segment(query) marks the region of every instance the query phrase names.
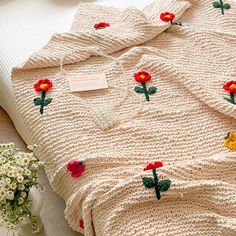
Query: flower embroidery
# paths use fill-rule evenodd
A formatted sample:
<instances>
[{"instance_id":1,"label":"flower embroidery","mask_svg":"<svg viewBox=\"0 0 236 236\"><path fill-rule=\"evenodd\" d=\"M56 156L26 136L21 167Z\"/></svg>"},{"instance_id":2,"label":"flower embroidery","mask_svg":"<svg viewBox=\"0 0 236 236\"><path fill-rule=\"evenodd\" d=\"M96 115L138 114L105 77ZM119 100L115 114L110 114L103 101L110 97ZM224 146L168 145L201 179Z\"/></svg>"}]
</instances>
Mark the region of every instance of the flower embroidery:
<instances>
[{"instance_id":1,"label":"flower embroidery","mask_svg":"<svg viewBox=\"0 0 236 236\"><path fill-rule=\"evenodd\" d=\"M110 24L105 22L101 22L94 25L95 30L96 29L102 29L110 26Z\"/></svg>"},{"instance_id":2,"label":"flower embroidery","mask_svg":"<svg viewBox=\"0 0 236 236\"><path fill-rule=\"evenodd\" d=\"M226 147L232 150L236 151L236 134L233 132L229 132L226 138L225 139L224 143L225 147Z\"/></svg>"},{"instance_id":3,"label":"flower embroidery","mask_svg":"<svg viewBox=\"0 0 236 236\"><path fill-rule=\"evenodd\" d=\"M161 13L160 15L160 19L163 21L167 22L171 22L172 25L173 23L173 21L175 17L175 14L168 12L164 12L166 13Z\"/></svg>"},{"instance_id":4,"label":"flower embroidery","mask_svg":"<svg viewBox=\"0 0 236 236\"><path fill-rule=\"evenodd\" d=\"M220 8L221 10L222 15L224 15L224 11L231 8L230 4L226 3L223 3L223 0L219 0L219 2L215 1L214 3L213 1L213 7L216 8Z\"/></svg>"},{"instance_id":5,"label":"flower embroidery","mask_svg":"<svg viewBox=\"0 0 236 236\"><path fill-rule=\"evenodd\" d=\"M223 98L232 104L236 105L235 97L236 91L236 81L230 81L226 83L223 86L223 88L224 90L229 92L230 93L230 97L228 98Z\"/></svg>"},{"instance_id":6,"label":"flower embroidery","mask_svg":"<svg viewBox=\"0 0 236 236\"><path fill-rule=\"evenodd\" d=\"M146 100L149 101L150 101L149 95L155 94L157 90L157 88L155 87L151 87L148 89L147 90L146 82L150 80L151 80L151 75L145 71L140 71L136 73L134 73L134 78L136 82L140 82L142 86L142 88L140 87L135 87L134 90L136 93L144 93L145 95Z\"/></svg>"},{"instance_id":7,"label":"flower embroidery","mask_svg":"<svg viewBox=\"0 0 236 236\"><path fill-rule=\"evenodd\" d=\"M142 177L142 179L143 183L146 188L153 188L154 186L155 190L157 199L160 200L161 198L161 197L160 193L163 192L167 191L170 187L171 183L171 181L167 179L159 181L158 178L157 172L157 168L159 168L163 166L162 162L155 162L153 163L149 163L144 169L144 171L148 170L152 170L153 176L154 177Z\"/></svg>"},{"instance_id":8,"label":"flower embroidery","mask_svg":"<svg viewBox=\"0 0 236 236\"><path fill-rule=\"evenodd\" d=\"M39 92L45 91L49 91L52 87L52 83L49 79L45 78L46 79L39 80L34 86L35 90Z\"/></svg>"},{"instance_id":9,"label":"flower embroidery","mask_svg":"<svg viewBox=\"0 0 236 236\"><path fill-rule=\"evenodd\" d=\"M159 168L163 166L163 163L161 162L155 162L153 163L149 163L144 169L144 171L149 170L151 170L155 168Z\"/></svg>"},{"instance_id":10,"label":"flower embroidery","mask_svg":"<svg viewBox=\"0 0 236 236\"><path fill-rule=\"evenodd\" d=\"M71 160L73 161L68 162L67 167L67 169L70 173L71 171L71 175L73 178L77 178L80 177L85 170L85 166L84 166L83 162L75 160Z\"/></svg>"},{"instance_id":11,"label":"flower embroidery","mask_svg":"<svg viewBox=\"0 0 236 236\"><path fill-rule=\"evenodd\" d=\"M84 229L84 223L83 219L80 219L80 223L79 221L80 227L82 229Z\"/></svg>"},{"instance_id":12,"label":"flower embroidery","mask_svg":"<svg viewBox=\"0 0 236 236\"><path fill-rule=\"evenodd\" d=\"M34 104L40 106L40 112L42 115L44 111L44 107L51 103L52 102L52 98L49 98L45 99L46 95L47 90L48 91L52 88L53 84L52 83L48 78L44 78L44 79L38 81L34 86L36 92L41 92L41 98L39 97L34 99Z\"/></svg>"}]
</instances>

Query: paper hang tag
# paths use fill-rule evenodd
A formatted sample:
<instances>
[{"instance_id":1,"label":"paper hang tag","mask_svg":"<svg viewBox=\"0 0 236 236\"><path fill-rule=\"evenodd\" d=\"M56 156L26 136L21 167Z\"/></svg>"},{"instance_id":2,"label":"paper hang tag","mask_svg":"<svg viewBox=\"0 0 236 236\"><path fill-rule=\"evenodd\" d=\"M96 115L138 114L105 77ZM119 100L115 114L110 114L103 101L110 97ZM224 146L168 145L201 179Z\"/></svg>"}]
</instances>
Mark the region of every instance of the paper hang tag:
<instances>
[{"instance_id":1,"label":"paper hang tag","mask_svg":"<svg viewBox=\"0 0 236 236\"><path fill-rule=\"evenodd\" d=\"M70 86L70 91L73 92L87 91L94 90L104 89L108 88L108 85L105 74L103 73L99 73L97 74L80 74L76 76L70 77L68 78Z\"/></svg>"}]
</instances>

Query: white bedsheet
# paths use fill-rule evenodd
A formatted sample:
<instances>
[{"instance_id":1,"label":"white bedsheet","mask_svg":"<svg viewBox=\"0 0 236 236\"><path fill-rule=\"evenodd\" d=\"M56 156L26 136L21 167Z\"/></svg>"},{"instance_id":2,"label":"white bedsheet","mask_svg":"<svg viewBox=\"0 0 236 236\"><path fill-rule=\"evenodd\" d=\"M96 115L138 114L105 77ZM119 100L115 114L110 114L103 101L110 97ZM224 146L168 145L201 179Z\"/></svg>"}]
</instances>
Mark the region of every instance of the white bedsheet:
<instances>
[{"instance_id":1,"label":"white bedsheet","mask_svg":"<svg viewBox=\"0 0 236 236\"><path fill-rule=\"evenodd\" d=\"M46 44L53 33L58 32L68 31L73 20L75 11L79 2L87 2L124 8L129 5L133 5L139 8L142 8L154 0L89 0L85 1L71 0L1 0L0 3L0 104L8 113L11 117L18 131L24 140L28 143L30 143L30 141L14 102L11 86L11 69L24 61L33 53L38 50Z\"/></svg>"}]
</instances>

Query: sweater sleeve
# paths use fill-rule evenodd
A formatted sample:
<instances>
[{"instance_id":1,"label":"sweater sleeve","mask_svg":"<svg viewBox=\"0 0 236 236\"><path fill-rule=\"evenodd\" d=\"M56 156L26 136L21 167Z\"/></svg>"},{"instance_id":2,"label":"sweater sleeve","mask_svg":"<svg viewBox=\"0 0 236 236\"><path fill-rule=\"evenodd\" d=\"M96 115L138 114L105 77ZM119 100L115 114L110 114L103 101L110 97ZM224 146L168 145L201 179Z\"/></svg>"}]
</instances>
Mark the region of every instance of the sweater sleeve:
<instances>
[{"instance_id":1,"label":"sweater sleeve","mask_svg":"<svg viewBox=\"0 0 236 236\"><path fill-rule=\"evenodd\" d=\"M95 5L81 4L77 13L73 24L72 29L69 33L58 33L54 34L48 44L41 50L34 54L22 65L18 68L25 69L29 69L60 66L61 58L64 58L63 64L72 64L76 62L83 61L94 55L93 51L98 51L102 53L108 54L133 46L139 45L148 41L164 31L170 26L170 22L165 22L160 19L160 14L167 11L175 14L175 20L178 20L185 11L190 7L190 2L183 0L158 0L151 4L141 11L133 7L129 7L121 11L114 10L113 8ZM96 20L103 20L99 17L102 15L107 17L102 19L112 25L104 29L97 30L93 28L94 24L99 22ZM88 12L87 16L80 15L79 10L82 8L88 8ZM89 8L97 8L97 17L94 13L94 9L90 12ZM93 16L89 13L93 11Z\"/></svg>"}]
</instances>

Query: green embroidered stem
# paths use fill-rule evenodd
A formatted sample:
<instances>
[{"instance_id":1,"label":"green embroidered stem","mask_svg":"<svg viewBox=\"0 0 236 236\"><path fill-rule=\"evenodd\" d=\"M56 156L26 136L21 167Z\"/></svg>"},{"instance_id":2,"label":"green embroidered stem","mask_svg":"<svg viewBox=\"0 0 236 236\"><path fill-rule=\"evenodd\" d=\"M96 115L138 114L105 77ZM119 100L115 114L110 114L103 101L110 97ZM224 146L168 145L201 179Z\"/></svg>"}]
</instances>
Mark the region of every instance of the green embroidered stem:
<instances>
[{"instance_id":1,"label":"green embroidered stem","mask_svg":"<svg viewBox=\"0 0 236 236\"><path fill-rule=\"evenodd\" d=\"M152 168L153 176L154 176L155 190L157 199L160 200L161 196L160 195L160 191L158 187L158 177L156 172L156 168L154 168L153 170Z\"/></svg>"},{"instance_id":2,"label":"green embroidered stem","mask_svg":"<svg viewBox=\"0 0 236 236\"><path fill-rule=\"evenodd\" d=\"M147 101L150 101L149 95L147 90L146 83L144 82L140 83L142 84L144 93Z\"/></svg>"},{"instance_id":3,"label":"green embroidered stem","mask_svg":"<svg viewBox=\"0 0 236 236\"><path fill-rule=\"evenodd\" d=\"M233 104L236 104L235 100L235 96L233 92L230 93L230 98Z\"/></svg>"},{"instance_id":4,"label":"green embroidered stem","mask_svg":"<svg viewBox=\"0 0 236 236\"><path fill-rule=\"evenodd\" d=\"M46 91L42 91L41 94L41 98L39 97L34 99L34 103L36 106L40 106L40 113L43 114L44 112L44 107L51 103L52 102L52 98L47 98L46 100L45 96L46 98Z\"/></svg>"},{"instance_id":5,"label":"green embroidered stem","mask_svg":"<svg viewBox=\"0 0 236 236\"><path fill-rule=\"evenodd\" d=\"M46 91L42 91L41 96L42 101L41 102L40 109L40 113L43 114L44 107L46 94Z\"/></svg>"},{"instance_id":6,"label":"green embroidered stem","mask_svg":"<svg viewBox=\"0 0 236 236\"><path fill-rule=\"evenodd\" d=\"M222 15L224 15L224 11L223 0L220 0L221 10Z\"/></svg>"},{"instance_id":7,"label":"green embroidered stem","mask_svg":"<svg viewBox=\"0 0 236 236\"><path fill-rule=\"evenodd\" d=\"M173 21L171 19L171 25L173 25Z\"/></svg>"}]
</instances>

